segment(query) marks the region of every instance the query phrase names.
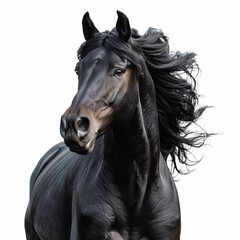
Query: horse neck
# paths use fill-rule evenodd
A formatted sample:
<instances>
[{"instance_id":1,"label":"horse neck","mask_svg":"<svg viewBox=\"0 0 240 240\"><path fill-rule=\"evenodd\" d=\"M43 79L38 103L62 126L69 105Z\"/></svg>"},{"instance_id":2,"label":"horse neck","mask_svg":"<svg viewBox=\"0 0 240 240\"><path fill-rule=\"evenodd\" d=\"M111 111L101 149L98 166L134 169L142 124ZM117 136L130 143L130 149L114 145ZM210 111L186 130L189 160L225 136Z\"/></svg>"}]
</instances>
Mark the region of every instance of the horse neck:
<instances>
[{"instance_id":1,"label":"horse neck","mask_svg":"<svg viewBox=\"0 0 240 240\"><path fill-rule=\"evenodd\" d=\"M159 174L159 158L160 152L159 135L157 115L154 90L152 86L150 88L153 92L149 91L146 95L146 86L139 86L139 95L140 97L135 112L132 118L127 125L120 127L113 127L112 131L106 136L105 158L107 162L107 166L110 167L112 176L114 176L116 184L118 184L125 194L127 194L130 199L138 199L137 203L140 207L149 184L157 178Z\"/></svg>"}]
</instances>

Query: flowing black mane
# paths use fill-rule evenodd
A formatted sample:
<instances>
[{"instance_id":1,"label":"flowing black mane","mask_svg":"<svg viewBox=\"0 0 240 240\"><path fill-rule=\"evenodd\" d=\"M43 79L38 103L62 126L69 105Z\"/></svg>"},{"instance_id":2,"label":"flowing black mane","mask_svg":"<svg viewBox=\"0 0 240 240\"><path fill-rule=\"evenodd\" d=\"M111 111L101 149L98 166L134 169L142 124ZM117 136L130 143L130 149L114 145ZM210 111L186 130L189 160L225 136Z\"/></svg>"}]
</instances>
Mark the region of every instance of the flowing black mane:
<instances>
[{"instance_id":1,"label":"flowing black mane","mask_svg":"<svg viewBox=\"0 0 240 240\"><path fill-rule=\"evenodd\" d=\"M133 29L129 43L122 41L118 36L115 27L111 32L107 31L99 34L82 44L78 51L78 58L83 58L92 50L104 45L110 50L114 52L121 57L126 59L131 62L134 70L139 74L140 68L137 64L138 55L133 53L130 48L134 49L136 53L140 53L143 57L153 80L155 87L159 124L160 144L161 151L164 157L172 162L173 169L180 173L184 173L178 165L178 161L187 166L193 166L197 161L193 161L189 159L188 153L192 147L201 147L209 135L201 127L199 132L191 131L191 125L195 124L207 107L201 107L197 108L199 96L196 90L196 81L193 73L198 74L199 69L195 59L196 54L192 52L180 53L182 52L170 52L168 38L161 30L150 28L144 35L140 35L137 30Z\"/></svg>"}]
</instances>

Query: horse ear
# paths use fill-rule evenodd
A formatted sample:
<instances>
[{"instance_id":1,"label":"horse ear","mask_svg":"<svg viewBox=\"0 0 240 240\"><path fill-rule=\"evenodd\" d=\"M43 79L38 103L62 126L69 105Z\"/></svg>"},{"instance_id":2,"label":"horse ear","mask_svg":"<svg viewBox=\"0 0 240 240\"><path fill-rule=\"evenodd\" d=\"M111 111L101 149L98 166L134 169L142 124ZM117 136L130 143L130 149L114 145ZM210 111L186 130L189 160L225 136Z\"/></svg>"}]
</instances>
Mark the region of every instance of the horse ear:
<instances>
[{"instance_id":1,"label":"horse ear","mask_svg":"<svg viewBox=\"0 0 240 240\"><path fill-rule=\"evenodd\" d=\"M90 18L89 14L90 13L86 12L83 17L82 23L83 29L83 33L86 41L90 39L95 36L99 32Z\"/></svg>"},{"instance_id":2,"label":"horse ear","mask_svg":"<svg viewBox=\"0 0 240 240\"><path fill-rule=\"evenodd\" d=\"M116 22L116 27L119 37L126 42L128 41L131 35L131 30L128 18L127 17L125 14L119 11L117 11L118 17L117 24Z\"/></svg>"}]
</instances>

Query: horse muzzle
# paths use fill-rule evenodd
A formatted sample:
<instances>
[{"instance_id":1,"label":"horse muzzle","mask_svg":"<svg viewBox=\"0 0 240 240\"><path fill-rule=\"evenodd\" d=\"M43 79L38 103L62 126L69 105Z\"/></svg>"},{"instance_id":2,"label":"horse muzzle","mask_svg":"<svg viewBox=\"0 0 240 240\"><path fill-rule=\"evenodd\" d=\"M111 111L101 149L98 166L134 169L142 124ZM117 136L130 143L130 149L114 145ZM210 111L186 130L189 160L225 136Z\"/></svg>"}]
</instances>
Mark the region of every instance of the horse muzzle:
<instances>
[{"instance_id":1,"label":"horse muzzle","mask_svg":"<svg viewBox=\"0 0 240 240\"><path fill-rule=\"evenodd\" d=\"M96 124L94 120L93 114L72 114L66 113L61 117L60 132L61 135L64 139L65 144L69 147L70 150L79 154L88 154L94 149L95 141L97 137L98 130Z\"/></svg>"}]
</instances>

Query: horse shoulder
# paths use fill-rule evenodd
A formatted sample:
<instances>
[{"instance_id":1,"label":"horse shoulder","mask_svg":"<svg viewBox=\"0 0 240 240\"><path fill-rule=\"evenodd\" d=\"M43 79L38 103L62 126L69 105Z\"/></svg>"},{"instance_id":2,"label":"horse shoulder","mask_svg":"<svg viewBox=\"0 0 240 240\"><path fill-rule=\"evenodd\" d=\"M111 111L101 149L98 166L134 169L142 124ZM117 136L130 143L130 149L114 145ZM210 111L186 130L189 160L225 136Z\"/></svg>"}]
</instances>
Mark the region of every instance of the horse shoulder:
<instances>
[{"instance_id":1,"label":"horse shoulder","mask_svg":"<svg viewBox=\"0 0 240 240\"><path fill-rule=\"evenodd\" d=\"M36 183L37 178L50 162L52 162L55 158L62 150L66 149L66 148L63 142L57 144L47 151L42 157L37 164L33 172L32 173L30 180L30 192L31 194L35 181Z\"/></svg>"}]
</instances>

